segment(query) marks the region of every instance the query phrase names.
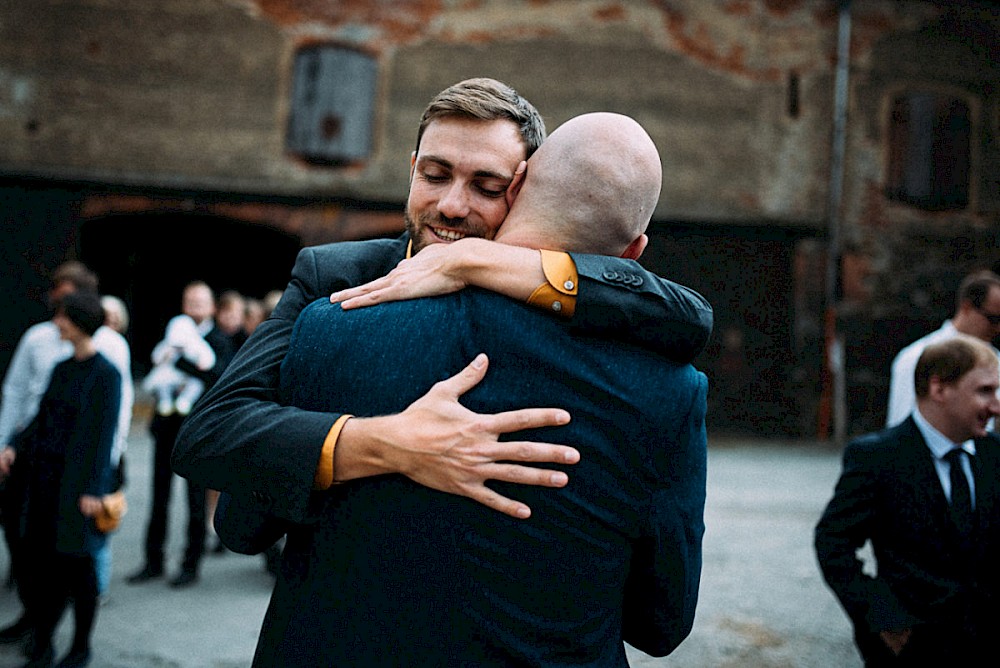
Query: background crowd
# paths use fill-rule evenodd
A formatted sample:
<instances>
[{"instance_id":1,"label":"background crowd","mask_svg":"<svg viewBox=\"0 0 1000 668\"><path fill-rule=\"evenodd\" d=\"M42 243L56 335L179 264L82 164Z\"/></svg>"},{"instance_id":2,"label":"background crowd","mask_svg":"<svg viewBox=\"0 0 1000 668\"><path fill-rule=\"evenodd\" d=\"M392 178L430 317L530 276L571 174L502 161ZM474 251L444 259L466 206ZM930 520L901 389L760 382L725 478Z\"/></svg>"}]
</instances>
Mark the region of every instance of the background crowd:
<instances>
[{"instance_id":1,"label":"background crowd","mask_svg":"<svg viewBox=\"0 0 1000 668\"><path fill-rule=\"evenodd\" d=\"M90 660L90 639L101 600L107 597L111 578L111 537L127 496L127 443L136 396L128 334L130 323L129 310L121 298L100 294L98 277L82 263L70 260L54 269L46 299L52 318L29 328L21 337L4 378L0 420L0 515L11 566L6 583L17 592L23 609L17 620L0 630L0 643L22 643L29 665L51 665L54 658L52 635L70 601L73 605L75 632L72 646L57 666L87 665ZM165 575L163 559L173 475L168 461L178 427L202 392L213 383L258 324L266 319L282 294L277 290L257 300L230 289L217 294L206 282L193 281L182 290L179 313L169 320L162 340L152 352L153 369L138 384L140 399L148 395L155 410L149 425L155 444L143 568L126 580L133 585ZM211 520L216 493L188 483L186 496L188 513L187 543L182 564L170 583L174 587L190 586L198 581L199 567L209 536L214 536ZM265 564L271 570L277 555L269 552ZM211 548L216 554L225 551L216 538Z\"/></svg>"},{"instance_id":2,"label":"background crowd","mask_svg":"<svg viewBox=\"0 0 1000 668\"><path fill-rule=\"evenodd\" d=\"M53 653L52 632L69 603L73 603L73 644L58 666L87 665L90 640L102 597L107 597L111 567L111 536L86 521L101 514L100 501L127 487L127 438L136 400L128 341L129 313L123 301L111 295L99 296L97 277L79 262L68 262L55 269L47 299L53 318L30 327L22 337L4 379L0 419L0 471L3 475L0 516L11 563L7 586L15 588L23 606L20 618L0 631L0 643L22 643L30 665L50 665ZM929 556L958 555L941 561L957 568L935 575L935 581L949 583L942 622L935 621L933 608L912 614L920 583L893 584L894 590L880 588L878 572L889 573L895 565L882 553L875 576L862 574L855 551L864 541L884 542L897 536L876 527L913 528L916 524L877 504L881 494L871 488L866 505L851 503L856 512L864 511L866 532L858 534L837 510L846 494L855 494L860 473L855 459L860 449L878 447L864 458L870 480L891 479L889 471L911 460L895 456L892 435L921 426L921 438L911 435L902 442L920 454L934 434L916 411L922 400L925 413L932 415L934 396L929 387L914 386L915 367L929 347L934 353L943 342L969 336L991 347L1000 331L1000 277L988 272L974 272L957 287L954 313L940 328L901 350L893 364L886 437L860 439L848 447L842 479L817 532L820 566L854 624L859 650L868 665L919 665L928 651L951 651L953 637L975 648L983 641L982 622L994 619L993 583L983 581L982 556L947 540ZM202 281L185 286L176 318L187 317L215 359L207 365L176 355L173 370L208 387L281 296L277 291L258 301L229 290L218 294ZM139 396L147 393L154 412L149 425L155 441L143 568L126 579L135 585L167 576L163 558L172 475L165 454L172 447L171 429L183 419L187 407L177 401L187 381L183 376L163 404L153 400L152 370L138 385ZM990 545L995 513L992 484L979 476L994 448L976 429L968 429L943 446L932 473L916 485L913 474L895 482L885 499L899 498L903 484L952 507L953 490L963 488L949 476L963 467L969 479L979 545ZM187 483L188 526L183 561L169 583L176 588L197 584L203 554L224 551L211 525L215 492ZM998 413L994 403L971 415L953 396L943 406L971 426ZM849 590L871 589L872 600L858 602L843 593L847 577L860 578ZM944 455L962 449L964 463L952 469ZM265 556L265 567L273 573L280 547ZM845 547L834 558L830 545L835 534ZM885 621L890 600L897 608L891 625ZM954 382L957 389L970 372L962 371ZM942 637L934 625L945 623L947 633ZM38 578L38 573L59 573L57 578ZM988 362L991 380L997 375L994 363ZM937 517L934 504L922 516ZM186 344L167 345L176 354ZM919 551L905 558L924 559Z\"/></svg>"}]
</instances>

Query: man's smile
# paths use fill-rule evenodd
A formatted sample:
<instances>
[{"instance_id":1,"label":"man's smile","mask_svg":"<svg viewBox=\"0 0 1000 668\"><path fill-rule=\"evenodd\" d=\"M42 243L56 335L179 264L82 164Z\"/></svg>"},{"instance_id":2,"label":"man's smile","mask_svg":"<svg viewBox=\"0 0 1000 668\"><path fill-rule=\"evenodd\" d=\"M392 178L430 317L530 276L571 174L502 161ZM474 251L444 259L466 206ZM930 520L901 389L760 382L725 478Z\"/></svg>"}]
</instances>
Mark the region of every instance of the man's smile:
<instances>
[{"instance_id":1,"label":"man's smile","mask_svg":"<svg viewBox=\"0 0 1000 668\"><path fill-rule=\"evenodd\" d=\"M434 234L435 237L444 241L456 241L464 238L468 235L464 233L448 229L429 226L430 231Z\"/></svg>"}]
</instances>

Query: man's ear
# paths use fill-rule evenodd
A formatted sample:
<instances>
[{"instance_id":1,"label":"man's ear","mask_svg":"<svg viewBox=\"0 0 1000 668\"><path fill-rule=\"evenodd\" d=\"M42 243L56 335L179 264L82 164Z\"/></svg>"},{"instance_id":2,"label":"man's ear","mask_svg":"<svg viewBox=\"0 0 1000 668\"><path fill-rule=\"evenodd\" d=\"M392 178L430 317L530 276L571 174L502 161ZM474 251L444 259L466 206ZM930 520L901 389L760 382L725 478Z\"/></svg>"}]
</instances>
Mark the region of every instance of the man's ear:
<instances>
[{"instance_id":1,"label":"man's ear","mask_svg":"<svg viewBox=\"0 0 1000 668\"><path fill-rule=\"evenodd\" d=\"M522 160L517 167L510 183L507 188L505 196L509 210L524 184L525 175L526 177L527 162Z\"/></svg>"},{"instance_id":2,"label":"man's ear","mask_svg":"<svg viewBox=\"0 0 1000 668\"><path fill-rule=\"evenodd\" d=\"M945 391L950 385L950 384L943 382L939 375L931 375L928 381L928 391L927 396L931 399L937 402L943 401Z\"/></svg>"},{"instance_id":3,"label":"man's ear","mask_svg":"<svg viewBox=\"0 0 1000 668\"><path fill-rule=\"evenodd\" d=\"M648 236L643 233L628 245L621 255L622 258L636 260L642 255L648 243Z\"/></svg>"},{"instance_id":4,"label":"man's ear","mask_svg":"<svg viewBox=\"0 0 1000 668\"><path fill-rule=\"evenodd\" d=\"M411 154L409 174L409 180L412 181L413 176L415 168L416 155L418 154L414 150Z\"/></svg>"}]
</instances>

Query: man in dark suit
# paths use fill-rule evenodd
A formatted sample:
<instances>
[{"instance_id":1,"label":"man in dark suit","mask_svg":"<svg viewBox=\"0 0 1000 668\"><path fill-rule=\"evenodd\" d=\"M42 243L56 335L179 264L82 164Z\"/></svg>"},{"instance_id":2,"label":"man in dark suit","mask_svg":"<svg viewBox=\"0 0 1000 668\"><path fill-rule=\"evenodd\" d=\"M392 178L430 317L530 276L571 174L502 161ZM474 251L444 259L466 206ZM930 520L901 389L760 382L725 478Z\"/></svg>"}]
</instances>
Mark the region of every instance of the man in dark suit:
<instances>
[{"instance_id":1,"label":"man in dark suit","mask_svg":"<svg viewBox=\"0 0 1000 668\"><path fill-rule=\"evenodd\" d=\"M406 211L407 233L401 239L332 244L301 251L284 295L271 317L254 332L218 384L204 396L180 430L172 461L175 471L189 480L251 501L260 513L299 523L314 519L316 505L334 481L401 471L420 484L468 497L515 517L527 517L528 505L497 493L486 480L555 487L566 484L567 476L533 464L574 461L578 452L560 444L499 441L498 436L517 429L559 424L563 412L543 409L526 409L498 416L456 414L457 398L439 397L432 438L404 428L411 416L403 413L384 421L350 422L337 407L308 411L283 404L278 391L279 371L296 317L307 304L330 293L384 276L410 254L469 237L492 238L508 211L507 189L518 169L545 138L544 124L534 107L506 85L490 79L470 79L442 91L424 111L411 164L411 182ZM713 324L711 308L699 294L653 275L631 260L578 253L549 254L492 243L481 264L517 255L503 268L504 292L559 313L577 331L601 332L665 351L679 361L691 360L705 345ZM458 444L453 448L441 447L446 441Z\"/></svg>"},{"instance_id":2,"label":"man in dark suit","mask_svg":"<svg viewBox=\"0 0 1000 668\"><path fill-rule=\"evenodd\" d=\"M690 632L698 593L705 494L705 376L689 365L674 364L660 354L609 338L579 335L568 324L508 298L475 288L449 295L346 311L322 298L305 309L298 320L282 370L282 388L292 405L323 412L333 406L357 414L348 424L398 412L409 404L417 416L435 410L423 393L461 395L463 411L498 413L523 405L556 404L572 416L563 426L518 432L515 436L571 444L582 453L569 485L559 491L528 487L521 492L534 511L529 519L511 518L466 499L424 487L401 475L362 478L334 487L324 500L318 523L290 530L280 573L258 646L254 666L519 666L627 666L623 639L648 653L665 656ZM505 224L503 242L628 254L647 224L658 199L661 170L655 146L636 122L618 114L585 114L559 127L529 161L525 182ZM555 217L579 233L565 239ZM410 428L421 431L428 420L414 419ZM501 495L510 491L510 483L495 483ZM578 206L566 205L574 196L587 200ZM448 376L475 358L455 379ZM220 533L233 517L221 517Z\"/></svg>"},{"instance_id":3,"label":"man in dark suit","mask_svg":"<svg viewBox=\"0 0 1000 668\"><path fill-rule=\"evenodd\" d=\"M173 479L170 458L177 435L185 416L176 412L167 415L154 414L150 424L150 431L154 441L151 500L144 547L145 562L141 568L126 579L129 584L141 584L163 576L165 547L167 536L169 508ZM193 319L200 332L215 354L215 365L204 371L188 359L181 357L174 363L179 369L198 378L208 389L217 381L236 353L232 339L219 328L215 322L216 304L214 291L205 282L197 281L185 286L182 296L182 311ZM180 570L170 581L172 587L187 587L197 582L201 560L204 554L207 530L206 517L206 487L196 481L187 480L186 499L188 515L185 550Z\"/></svg>"},{"instance_id":4,"label":"man in dark suit","mask_svg":"<svg viewBox=\"0 0 1000 668\"><path fill-rule=\"evenodd\" d=\"M815 532L815 547L823 575L854 625L856 643L867 666L978 666L992 660L993 634L997 628L1000 581L1000 438L986 430L990 419L1000 413L998 360L990 345L963 335L927 347L918 360L914 376L917 398L916 410L899 426L855 440L845 448L842 475ZM878 575L868 575L855 552L870 540Z\"/></svg>"}]
</instances>

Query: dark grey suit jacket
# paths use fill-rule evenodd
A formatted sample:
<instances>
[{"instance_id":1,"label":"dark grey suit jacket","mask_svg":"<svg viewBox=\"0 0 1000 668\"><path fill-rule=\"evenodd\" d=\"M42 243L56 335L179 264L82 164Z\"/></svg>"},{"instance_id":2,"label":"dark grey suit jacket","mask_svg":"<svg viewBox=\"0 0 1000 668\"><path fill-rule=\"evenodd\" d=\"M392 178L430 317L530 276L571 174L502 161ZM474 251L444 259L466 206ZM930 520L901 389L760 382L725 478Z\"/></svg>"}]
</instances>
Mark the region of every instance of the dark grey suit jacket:
<instances>
[{"instance_id":1,"label":"dark grey suit jacket","mask_svg":"<svg viewBox=\"0 0 1000 668\"><path fill-rule=\"evenodd\" d=\"M324 438L343 410L335 406L310 411L282 404L278 395L279 371L296 317L306 305L339 289L355 286L385 275L404 258L409 238L336 243L301 250L289 283L276 310L243 345L219 381L200 400L181 428L171 462L176 473L208 488L239 495L262 513L296 522L309 521L316 500L310 492ZM707 342L712 326L712 309L698 293L650 273L632 260L572 253L580 277L576 311L569 325L577 331L601 333L657 350L675 360L685 362L697 355Z\"/></svg>"},{"instance_id":2,"label":"dark grey suit jacket","mask_svg":"<svg viewBox=\"0 0 1000 668\"><path fill-rule=\"evenodd\" d=\"M1000 440L993 434L977 441L974 462L979 539L972 553L962 551L930 452L912 417L896 427L855 440L845 448L842 472L834 493L815 530L815 547L822 574L861 635L928 624L933 625L970 623L988 629L998 620L998 565L1000 561ZM871 539L878 572L874 578L864 573L855 551Z\"/></svg>"},{"instance_id":3,"label":"dark grey suit jacket","mask_svg":"<svg viewBox=\"0 0 1000 668\"><path fill-rule=\"evenodd\" d=\"M574 334L568 324L500 296L476 290L346 312L320 299L299 317L281 374L287 403L312 410L343 410L361 416L398 412L424 394L432 384L458 372L480 351L491 357L486 379L461 399L472 411L494 413L526 405L565 407L573 418L568 426L523 432L512 437L570 443L581 451L581 462L567 469L571 483L561 490L495 484L502 493L516 495L534 509L530 520L515 520L470 500L423 487L398 474L336 485L327 496L319 523L289 531L281 572L258 646L256 666L627 666L622 639L653 655L667 654L689 633L693 620L700 576L706 465L705 416L706 378L696 370L626 343Z\"/></svg>"}]
</instances>

